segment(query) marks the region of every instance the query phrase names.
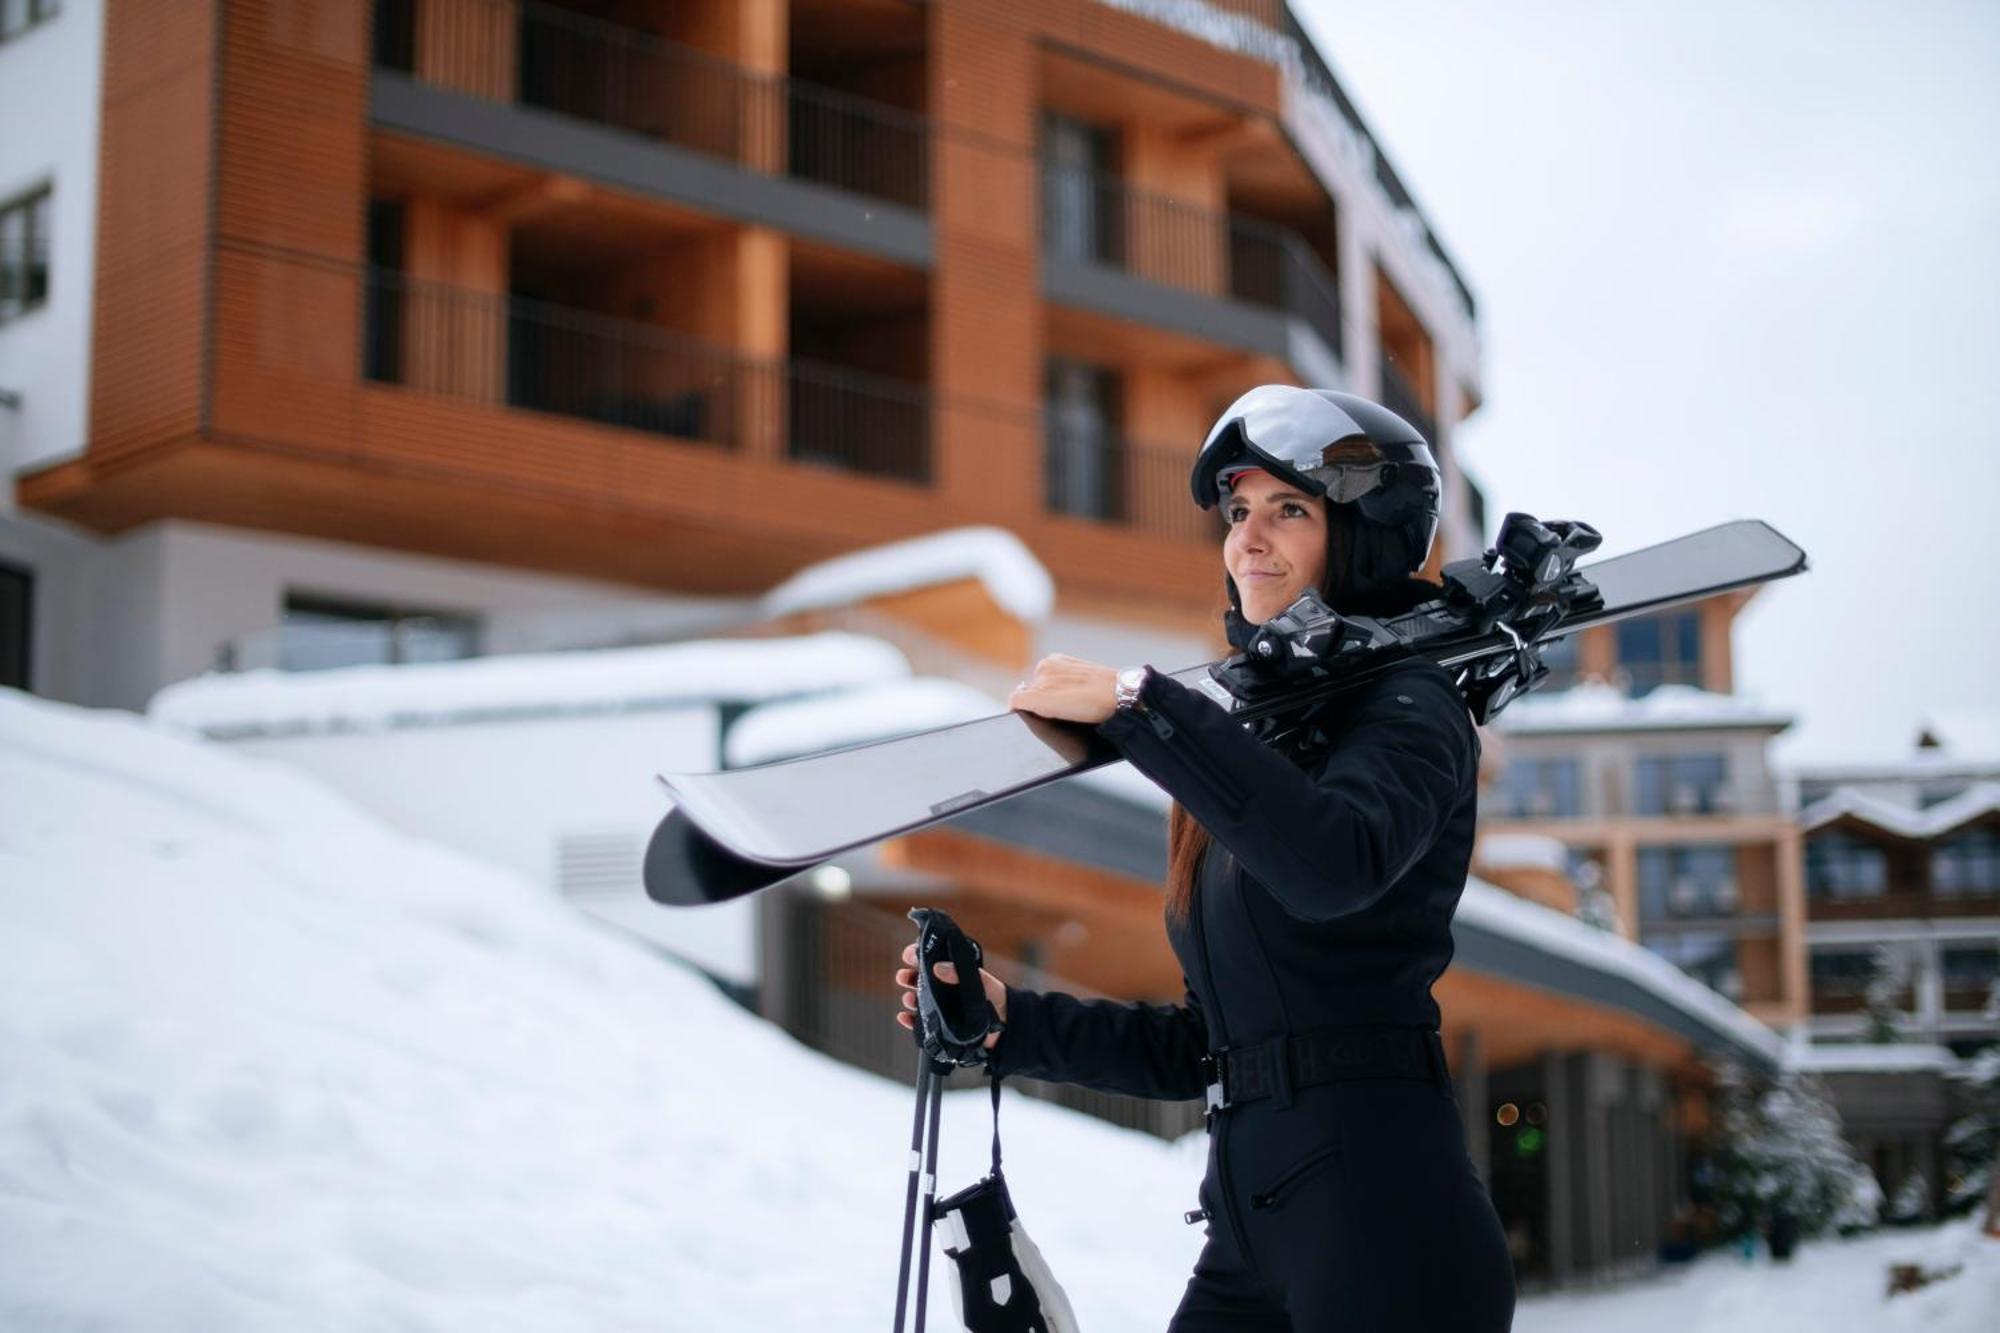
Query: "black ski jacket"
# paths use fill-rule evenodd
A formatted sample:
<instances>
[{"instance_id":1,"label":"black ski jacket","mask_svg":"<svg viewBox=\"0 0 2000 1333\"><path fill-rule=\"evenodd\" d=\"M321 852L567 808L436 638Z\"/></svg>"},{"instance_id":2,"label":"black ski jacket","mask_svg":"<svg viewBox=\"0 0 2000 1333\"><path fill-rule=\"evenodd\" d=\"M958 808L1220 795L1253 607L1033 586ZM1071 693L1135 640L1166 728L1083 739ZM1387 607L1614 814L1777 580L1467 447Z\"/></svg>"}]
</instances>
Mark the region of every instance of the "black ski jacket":
<instances>
[{"instance_id":1,"label":"black ski jacket","mask_svg":"<svg viewBox=\"0 0 2000 1333\"><path fill-rule=\"evenodd\" d=\"M1170 942L1182 966L1186 1000L1180 1005L1129 1004L1008 988L1005 1030L990 1055L993 1070L1152 1098L1196 1099L1206 1090L1200 1061L1204 1053L1322 1027L1366 1024L1438 1027L1439 1011L1429 989L1453 957L1451 922L1466 880L1473 844L1480 741L1457 689L1443 668L1419 659L1392 669L1361 690L1325 706L1299 747L1275 749L1200 693L1150 672L1140 696L1144 711L1122 710L1097 728L1134 766L1184 806L1212 835L1187 925L1167 921Z\"/></svg>"}]
</instances>

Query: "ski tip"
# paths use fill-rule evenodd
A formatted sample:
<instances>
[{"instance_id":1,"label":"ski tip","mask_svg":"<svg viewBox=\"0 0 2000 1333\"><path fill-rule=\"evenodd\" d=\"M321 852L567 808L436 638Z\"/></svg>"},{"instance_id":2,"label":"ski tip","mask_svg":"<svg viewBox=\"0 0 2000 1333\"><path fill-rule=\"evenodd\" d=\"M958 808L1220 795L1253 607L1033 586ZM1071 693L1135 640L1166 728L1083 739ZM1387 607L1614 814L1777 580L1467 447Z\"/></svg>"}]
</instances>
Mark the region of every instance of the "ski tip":
<instances>
[{"instance_id":1,"label":"ski tip","mask_svg":"<svg viewBox=\"0 0 2000 1333\"><path fill-rule=\"evenodd\" d=\"M735 855L700 831L682 809L676 808L661 820L648 843L643 865L643 885L650 900L671 907L705 906L730 901L768 887L801 872L802 867L774 867Z\"/></svg>"}]
</instances>

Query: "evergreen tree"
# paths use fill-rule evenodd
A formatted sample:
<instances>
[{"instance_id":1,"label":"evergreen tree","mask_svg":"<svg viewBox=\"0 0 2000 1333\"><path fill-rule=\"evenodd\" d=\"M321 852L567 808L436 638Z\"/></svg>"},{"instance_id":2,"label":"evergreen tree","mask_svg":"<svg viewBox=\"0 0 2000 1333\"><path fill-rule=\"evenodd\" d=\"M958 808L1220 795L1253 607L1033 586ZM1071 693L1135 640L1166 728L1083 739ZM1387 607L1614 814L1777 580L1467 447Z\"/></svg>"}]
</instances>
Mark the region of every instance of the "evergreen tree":
<instances>
[{"instance_id":1,"label":"evergreen tree","mask_svg":"<svg viewBox=\"0 0 2000 1333\"><path fill-rule=\"evenodd\" d=\"M1946 1215L1959 1216L1985 1203L1985 1231L2000 1237L2000 1041L1981 1047L1955 1076L1965 1085L1970 1110L1946 1129ZM1983 1017L2000 1028L2000 978L1991 983Z\"/></svg>"},{"instance_id":2,"label":"evergreen tree","mask_svg":"<svg viewBox=\"0 0 2000 1333\"><path fill-rule=\"evenodd\" d=\"M1895 1000L1905 984L1908 969L1903 952L1886 943L1876 946L1864 994L1864 1011L1866 1022L1865 1040L1871 1043L1890 1044L1901 1042L1900 1016Z\"/></svg>"},{"instance_id":3,"label":"evergreen tree","mask_svg":"<svg viewBox=\"0 0 2000 1333\"><path fill-rule=\"evenodd\" d=\"M1854 1157L1843 1136L1839 1117L1821 1082L1814 1076L1787 1070L1774 1085L1758 1085L1739 1067L1729 1063L1718 1070L1719 1110L1715 1160L1718 1171L1716 1202L1722 1234L1735 1235L1762 1228L1783 1213L1794 1219L1801 1237L1873 1226L1883 1196L1871 1172Z\"/></svg>"}]
</instances>

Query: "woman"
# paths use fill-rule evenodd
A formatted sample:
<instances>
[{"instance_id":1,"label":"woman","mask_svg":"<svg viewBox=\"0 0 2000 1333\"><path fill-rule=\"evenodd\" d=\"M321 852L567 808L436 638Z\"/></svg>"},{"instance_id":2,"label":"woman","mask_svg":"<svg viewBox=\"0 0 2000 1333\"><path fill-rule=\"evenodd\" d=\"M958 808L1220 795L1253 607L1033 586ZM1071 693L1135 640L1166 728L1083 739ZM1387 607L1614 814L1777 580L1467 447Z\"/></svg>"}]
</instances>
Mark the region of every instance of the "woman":
<instances>
[{"instance_id":1,"label":"woman","mask_svg":"<svg viewBox=\"0 0 2000 1333\"><path fill-rule=\"evenodd\" d=\"M992 1069L1152 1098L1209 1098L1210 1152L1192 1221L1207 1221L1207 1241L1170 1327L1173 1333L1250 1330L1479 1331L1509 1329L1516 1290L1499 1219L1468 1158L1429 989L1452 957L1451 923L1473 849L1479 740L1450 676L1431 662L1407 662L1295 725L1248 728L1165 675L1049 656L1010 697L1010 707L1092 725L1170 796L1167 933L1184 970L1184 1005L1120 1004L1008 987L984 971L981 979L1006 1027L988 1040ZM1394 615L1436 595L1436 586L1414 578L1436 533L1440 474L1425 442L1401 417L1354 395L1263 385L1229 407L1205 441L1191 480L1198 505L1224 505L1225 624L1236 646L1310 587L1342 613ZM896 981L915 987L913 947ZM909 1027L915 996L906 992L898 1020Z\"/></svg>"}]
</instances>

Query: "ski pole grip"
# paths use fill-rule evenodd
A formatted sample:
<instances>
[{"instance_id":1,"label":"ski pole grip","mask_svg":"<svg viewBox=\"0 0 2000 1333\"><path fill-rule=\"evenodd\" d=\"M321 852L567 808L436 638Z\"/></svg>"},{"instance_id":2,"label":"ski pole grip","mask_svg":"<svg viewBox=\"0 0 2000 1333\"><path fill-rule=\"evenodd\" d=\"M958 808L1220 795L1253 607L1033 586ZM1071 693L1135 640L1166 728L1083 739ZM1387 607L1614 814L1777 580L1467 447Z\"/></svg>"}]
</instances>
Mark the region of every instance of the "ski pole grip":
<instances>
[{"instance_id":1,"label":"ski pole grip","mask_svg":"<svg viewBox=\"0 0 2000 1333\"><path fill-rule=\"evenodd\" d=\"M918 1020L914 1030L919 1045L935 1060L962 1066L982 1064L986 1059L985 1038L999 1026L997 1014L985 991L980 972L984 951L944 911L921 907L910 910L909 917L918 924ZM952 963L957 981L947 983L934 975L934 967L943 961Z\"/></svg>"}]
</instances>

